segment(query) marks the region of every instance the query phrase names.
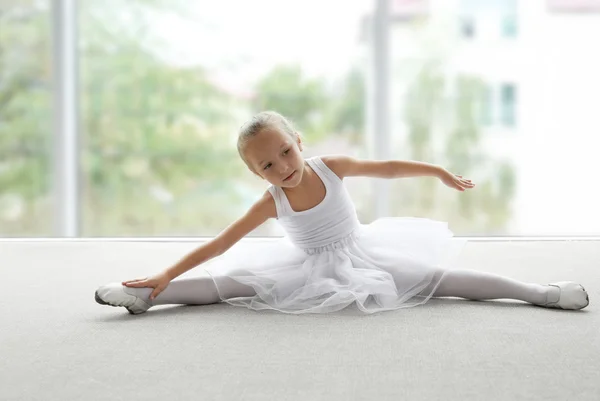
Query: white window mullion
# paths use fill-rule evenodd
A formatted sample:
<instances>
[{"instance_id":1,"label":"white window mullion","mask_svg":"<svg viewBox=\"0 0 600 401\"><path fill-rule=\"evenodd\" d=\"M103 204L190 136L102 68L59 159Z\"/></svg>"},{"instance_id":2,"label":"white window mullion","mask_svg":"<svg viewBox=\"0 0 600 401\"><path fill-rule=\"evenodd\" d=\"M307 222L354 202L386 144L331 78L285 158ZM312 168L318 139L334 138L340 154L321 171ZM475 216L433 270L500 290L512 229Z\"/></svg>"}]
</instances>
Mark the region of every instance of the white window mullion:
<instances>
[{"instance_id":1,"label":"white window mullion","mask_svg":"<svg viewBox=\"0 0 600 401\"><path fill-rule=\"evenodd\" d=\"M390 107L390 89L391 85L390 74L390 25L391 21L390 14L390 0L376 0L375 11L371 26L373 39L372 44L373 53L372 60L372 69L373 95L372 116L373 138L374 142L373 146L375 159L385 160L390 158L390 148L391 144L390 137L391 112ZM390 204L391 183L387 180L377 178L373 183L374 209L374 218L389 216L391 211Z\"/></svg>"},{"instance_id":2,"label":"white window mullion","mask_svg":"<svg viewBox=\"0 0 600 401\"><path fill-rule=\"evenodd\" d=\"M58 237L78 237L80 221L79 216L79 152L78 129L78 101L77 36L76 32L77 24L76 0L53 0L51 17L52 35L53 89L53 116L54 120L53 131L53 172L52 179L54 194L54 235Z\"/></svg>"}]
</instances>

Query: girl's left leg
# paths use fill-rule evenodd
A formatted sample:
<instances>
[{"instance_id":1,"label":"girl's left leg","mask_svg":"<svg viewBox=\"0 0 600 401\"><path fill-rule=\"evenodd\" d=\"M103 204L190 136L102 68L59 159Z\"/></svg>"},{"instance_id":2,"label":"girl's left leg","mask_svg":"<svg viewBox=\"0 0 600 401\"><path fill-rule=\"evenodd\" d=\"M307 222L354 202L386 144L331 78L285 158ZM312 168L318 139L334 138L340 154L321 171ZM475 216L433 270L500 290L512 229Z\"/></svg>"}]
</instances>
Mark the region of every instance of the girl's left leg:
<instances>
[{"instance_id":1,"label":"girl's left leg","mask_svg":"<svg viewBox=\"0 0 600 401\"><path fill-rule=\"evenodd\" d=\"M556 287L532 283L523 282L507 277L491 273L476 271L477 270L458 269L446 271L439 285L432 295L434 297L459 297L476 300L497 299L512 299L521 300L532 304L543 305L549 302L557 302L560 296L560 290Z\"/></svg>"}]
</instances>

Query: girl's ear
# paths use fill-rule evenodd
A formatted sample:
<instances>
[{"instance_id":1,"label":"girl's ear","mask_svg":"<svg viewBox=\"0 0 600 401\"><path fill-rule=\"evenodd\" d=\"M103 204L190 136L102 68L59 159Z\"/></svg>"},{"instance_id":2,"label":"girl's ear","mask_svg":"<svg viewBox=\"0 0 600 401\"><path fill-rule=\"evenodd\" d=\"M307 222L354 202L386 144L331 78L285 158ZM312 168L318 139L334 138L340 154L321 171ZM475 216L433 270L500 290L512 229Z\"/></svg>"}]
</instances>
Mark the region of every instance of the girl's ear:
<instances>
[{"instance_id":1,"label":"girl's ear","mask_svg":"<svg viewBox=\"0 0 600 401\"><path fill-rule=\"evenodd\" d=\"M303 149L301 137L296 131L296 138L300 151L304 150Z\"/></svg>"}]
</instances>

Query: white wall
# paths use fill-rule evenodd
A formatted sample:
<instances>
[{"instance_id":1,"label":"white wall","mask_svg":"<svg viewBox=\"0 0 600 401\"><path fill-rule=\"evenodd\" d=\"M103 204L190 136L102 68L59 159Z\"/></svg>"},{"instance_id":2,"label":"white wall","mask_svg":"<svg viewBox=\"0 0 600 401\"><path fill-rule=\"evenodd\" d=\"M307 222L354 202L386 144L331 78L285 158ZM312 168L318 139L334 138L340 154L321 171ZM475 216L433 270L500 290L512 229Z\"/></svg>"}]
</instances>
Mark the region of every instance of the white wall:
<instances>
[{"instance_id":1,"label":"white wall","mask_svg":"<svg viewBox=\"0 0 600 401\"><path fill-rule=\"evenodd\" d=\"M424 54L437 54L447 58L448 73L467 72L479 75L494 86L495 113L498 112L500 83L515 83L517 90L516 127L508 128L497 125L485 130L485 148L490 157L508 158L515 164L517 171L517 195L514 206L515 217L510 232L514 235L583 235L600 233L600 179L596 176L600 169L600 56L597 44L600 37L600 14L552 14L546 10L546 0L517 1L517 37L510 39L501 37L498 14L477 14L476 33L474 39L462 40L453 34L459 11L459 0L431 0L429 24L417 29L399 22L394 26L392 39L394 69L402 71L394 77L393 131L397 141L407 135L400 111L405 105L400 99Z\"/></svg>"},{"instance_id":2,"label":"white wall","mask_svg":"<svg viewBox=\"0 0 600 401\"><path fill-rule=\"evenodd\" d=\"M600 130L599 106L600 88L600 58L594 46L600 36L600 14L587 15L577 14L552 14L547 12L544 1L521 1L519 10L523 17L522 28L522 40L524 50L523 86L519 112L522 117L523 149L521 162L518 212L519 230L524 231L563 234L598 234L600 230L600 217L597 173L600 169L598 153Z\"/></svg>"}]
</instances>

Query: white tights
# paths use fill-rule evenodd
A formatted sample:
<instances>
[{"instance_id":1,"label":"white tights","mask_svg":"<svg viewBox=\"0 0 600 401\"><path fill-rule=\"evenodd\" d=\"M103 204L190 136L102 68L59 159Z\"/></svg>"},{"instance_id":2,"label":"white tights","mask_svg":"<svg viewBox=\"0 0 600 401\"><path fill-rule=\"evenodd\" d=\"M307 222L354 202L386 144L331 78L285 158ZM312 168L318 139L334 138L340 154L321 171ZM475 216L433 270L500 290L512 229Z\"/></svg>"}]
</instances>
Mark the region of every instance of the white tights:
<instances>
[{"instance_id":1,"label":"white tights","mask_svg":"<svg viewBox=\"0 0 600 401\"><path fill-rule=\"evenodd\" d=\"M522 282L506 277L494 274L472 270L447 270L438 287L432 297L457 297L475 300L498 299L510 299L521 300L529 303L541 305L547 302L549 293L554 288L539 284ZM148 299L154 288L139 288L125 287L125 292L139 297L152 305L177 304L206 305L221 302L214 281L209 277L174 279L152 302ZM224 298L252 296L256 294L252 287L247 286L227 277L220 277L219 280L223 280L221 287ZM394 280L401 280L401 275L397 275Z\"/></svg>"},{"instance_id":2,"label":"white tights","mask_svg":"<svg viewBox=\"0 0 600 401\"><path fill-rule=\"evenodd\" d=\"M495 274L473 270L458 269L456 270L449 270L443 278L439 286L434 293L433 297L458 297L475 300L500 299L510 299L521 300L533 304L541 305L547 303L549 292L554 288L539 284L522 282L508 277Z\"/></svg>"}]
</instances>

